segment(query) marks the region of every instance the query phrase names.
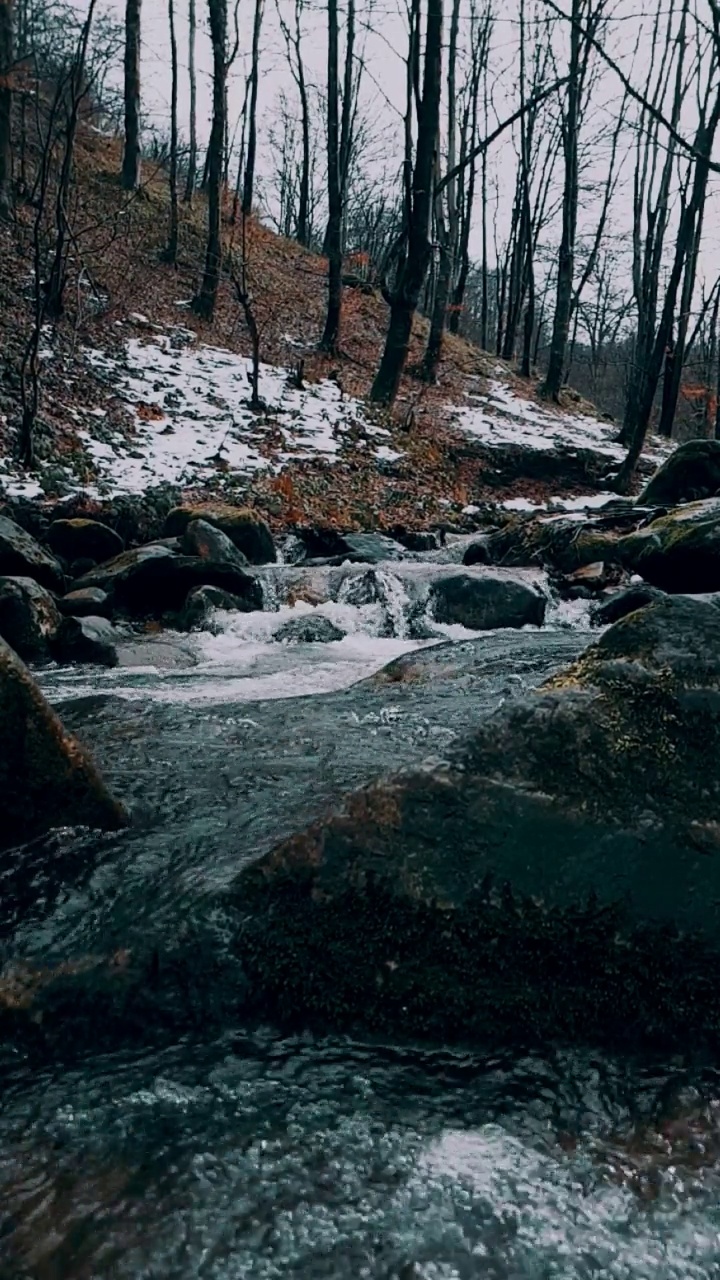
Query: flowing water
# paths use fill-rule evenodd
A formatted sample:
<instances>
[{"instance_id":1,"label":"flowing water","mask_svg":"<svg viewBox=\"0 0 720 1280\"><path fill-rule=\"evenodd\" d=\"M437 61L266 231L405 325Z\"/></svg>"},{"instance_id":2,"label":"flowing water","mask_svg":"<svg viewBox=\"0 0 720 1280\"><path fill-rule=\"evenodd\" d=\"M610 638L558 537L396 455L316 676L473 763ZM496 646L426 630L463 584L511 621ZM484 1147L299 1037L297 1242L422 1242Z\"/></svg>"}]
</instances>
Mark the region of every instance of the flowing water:
<instances>
[{"instance_id":1,"label":"flowing water","mask_svg":"<svg viewBox=\"0 0 720 1280\"><path fill-rule=\"evenodd\" d=\"M291 1036L234 1021L138 1043L113 1044L59 1045L40 1060L19 1043L3 1044L0 1114L0 1280L95 1280L100 1277L235 1280L467 1280L693 1280L720 1276L720 1070L691 1054L658 1062L549 1045L544 1053L455 1052L308 1035ZM128 642L117 670L50 669L41 674L45 690L94 751L114 788L135 807L136 823L127 833L105 837L63 831L6 861L0 912L5 960L44 963L166 939L198 926L220 956L226 927L221 894L242 863L309 819L347 789L383 772L442 752L477 719L574 656L589 640L555 607L543 631L456 633L453 649L420 639L413 591L386 567L380 599L354 604L316 581L320 604L291 598L286 572L267 571L267 611L254 615L217 615L212 632ZM269 638L280 622L303 611L324 613L349 633L334 645L278 645ZM376 679L372 673L399 654L412 651L412 679Z\"/></svg>"}]
</instances>

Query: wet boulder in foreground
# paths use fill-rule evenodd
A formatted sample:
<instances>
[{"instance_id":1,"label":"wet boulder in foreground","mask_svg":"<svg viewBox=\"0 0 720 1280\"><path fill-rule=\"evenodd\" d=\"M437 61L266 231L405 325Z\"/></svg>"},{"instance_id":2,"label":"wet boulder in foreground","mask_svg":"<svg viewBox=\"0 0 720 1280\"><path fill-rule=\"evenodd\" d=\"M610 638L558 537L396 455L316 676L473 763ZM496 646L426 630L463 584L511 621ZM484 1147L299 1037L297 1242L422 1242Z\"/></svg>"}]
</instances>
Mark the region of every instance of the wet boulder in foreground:
<instances>
[{"instance_id":1,"label":"wet boulder in foreground","mask_svg":"<svg viewBox=\"0 0 720 1280\"><path fill-rule=\"evenodd\" d=\"M121 805L111 796L90 758L78 741L65 731L59 719L48 705L27 669L9 646L0 640L0 848L22 843L56 826L80 825L115 830L126 824L126 815Z\"/></svg>"},{"instance_id":2,"label":"wet boulder in foreground","mask_svg":"<svg viewBox=\"0 0 720 1280\"><path fill-rule=\"evenodd\" d=\"M568 670L488 719L449 759L383 780L350 795L344 807L286 841L239 874L232 897L244 915L239 951L259 1008L285 1019L443 1041L527 1040L540 1037L668 1044L720 1040L720 772L713 766L720 753L720 650L716 607L681 597L664 599L618 622Z\"/></svg>"}]
</instances>

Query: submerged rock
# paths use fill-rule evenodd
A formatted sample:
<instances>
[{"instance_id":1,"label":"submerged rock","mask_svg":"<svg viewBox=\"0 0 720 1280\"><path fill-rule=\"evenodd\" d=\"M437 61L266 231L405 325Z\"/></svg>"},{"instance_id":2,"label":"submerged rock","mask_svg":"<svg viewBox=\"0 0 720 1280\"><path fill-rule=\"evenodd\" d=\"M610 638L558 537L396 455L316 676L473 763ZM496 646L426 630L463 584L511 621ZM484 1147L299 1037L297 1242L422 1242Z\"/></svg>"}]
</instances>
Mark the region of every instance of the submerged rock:
<instances>
[{"instance_id":1,"label":"submerged rock","mask_svg":"<svg viewBox=\"0 0 720 1280\"><path fill-rule=\"evenodd\" d=\"M0 575L29 577L51 591L63 592L64 587L64 575L59 562L28 533L10 519L0 515Z\"/></svg>"},{"instance_id":2,"label":"submerged rock","mask_svg":"<svg viewBox=\"0 0 720 1280\"><path fill-rule=\"evenodd\" d=\"M214 586L229 592L238 598L245 609L262 608L262 589L256 578L238 566L194 556L179 555L169 545L151 544L145 547L130 551L97 568L78 581L76 589L99 587L111 594L114 607L138 616L160 616L167 612L177 612L182 608L190 590L197 586Z\"/></svg>"},{"instance_id":3,"label":"submerged rock","mask_svg":"<svg viewBox=\"0 0 720 1280\"><path fill-rule=\"evenodd\" d=\"M720 590L720 498L711 498L682 506L656 519L622 539L618 548L622 561L654 586L669 592L708 592Z\"/></svg>"},{"instance_id":4,"label":"submerged rock","mask_svg":"<svg viewBox=\"0 0 720 1280\"><path fill-rule=\"evenodd\" d=\"M500 627L520 627L526 625L542 626L547 603L545 596L535 588L512 578L491 575L483 576L456 573L432 582L430 593L431 605L436 621L447 624L459 624L473 630L488 630Z\"/></svg>"},{"instance_id":5,"label":"submerged rock","mask_svg":"<svg viewBox=\"0 0 720 1280\"><path fill-rule=\"evenodd\" d=\"M0 636L24 661L41 662L49 660L61 626L62 618L56 602L50 593L31 578L23 577L0 577Z\"/></svg>"},{"instance_id":6,"label":"submerged rock","mask_svg":"<svg viewBox=\"0 0 720 1280\"><path fill-rule=\"evenodd\" d=\"M48 530L47 542L52 551L70 563L82 560L91 560L97 563L102 563L122 553L124 549L123 539L112 529L97 520L81 517L69 519L60 519L53 521Z\"/></svg>"},{"instance_id":7,"label":"submerged rock","mask_svg":"<svg viewBox=\"0 0 720 1280\"><path fill-rule=\"evenodd\" d=\"M675 506L681 503L715 496L720 490L720 441L712 439L695 439L682 444L657 470L637 499L639 506Z\"/></svg>"},{"instance_id":8,"label":"submerged rock","mask_svg":"<svg viewBox=\"0 0 720 1280\"><path fill-rule=\"evenodd\" d=\"M122 806L110 795L91 760L78 741L65 731L59 719L48 705L27 669L7 644L0 640L0 847L5 848L24 842L58 825L84 825L106 829L116 829L126 824L127 818Z\"/></svg>"},{"instance_id":9,"label":"submerged rock","mask_svg":"<svg viewBox=\"0 0 720 1280\"><path fill-rule=\"evenodd\" d=\"M294 1023L305 1021L439 1041L529 1040L551 1036L643 1044L720 1042L720 774L707 766L720 753L720 657L717 608L705 602L678 597L656 603L618 622L567 671L495 714L446 758L353 792L342 808L284 842L239 874L231 897L244 917L238 947L259 1008Z\"/></svg>"},{"instance_id":10,"label":"submerged rock","mask_svg":"<svg viewBox=\"0 0 720 1280\"><path fill-rule=\"evenodd\" d=\"M321 615L308 614L301 617L289 619L272 635L275 641L293 644L326 643L342 640L346 633L335 625L330 619Z\"/></svg>"},{"instance_id":11,"label":"submerged rock","mask_svg":"<svg viewBox=\"0 0 720 1280\"><path fill-rule=\"evenodd\" d=\"M179 629L188 631L205 628L215 610L234 611L242 611L245 607L242 599L221 588L210 586L194 587L189 593L178 621Z\"/></svg>"},{"instance_id":12,"label":"submerged rock","mask_svg":"<svg viewBox=\"0 0 720 1280\"><path fill-rule=\"evenodd\" d=\"M249 509L232 507L220 504L202 504L204 505L175 507L166 518L164 532L167 537L182 536L191 522L200 520L222 531L251 564L275 563L277 557L274 542L268 525L258 514Z\"/></svg>"}]
</instances>

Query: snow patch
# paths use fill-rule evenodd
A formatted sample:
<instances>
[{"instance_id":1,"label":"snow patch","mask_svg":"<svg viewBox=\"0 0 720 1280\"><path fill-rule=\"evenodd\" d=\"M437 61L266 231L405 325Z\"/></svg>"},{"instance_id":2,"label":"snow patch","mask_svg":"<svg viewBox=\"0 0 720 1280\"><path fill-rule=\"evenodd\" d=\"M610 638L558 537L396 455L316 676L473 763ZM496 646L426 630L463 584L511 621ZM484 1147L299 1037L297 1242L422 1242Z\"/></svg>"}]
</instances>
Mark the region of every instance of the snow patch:
<instances>
[{"instance_id":1,"label":"snow patch","mask_svg":"<svg viewBox=\"0 0 720 1280\"><path fill-rule=\"evenodd\" d=\"M274 470L291 460L320 456L332 461L338 457L344 433L363 415L358 401L345 397L335 382L328 380L298 388L285 369L263 364L260 369L260 396L265 407L255 412L249 405L251 361L225 349L202 345L179 345L172 335L145 341L133 338L127 343L125 358L95 350L85 351L86 358L135 412L133 439L116 430L101 440L89 429L79 434L99 473L98 489L108 492L140 493L155 483L190 484L225 475L249 475L260 470Z\"/></svg>"},{"instance_id":2,"label":"snow patch","mask_svg":"<svg viewBox=\"0 0 720 1280\"><path fill-rule=\"evenodd\" d=\"M467 406L448 406L456 425L469 435L492 447L514 445L533 450L544 450L562 447L569 449L587 449L607 456L609 460L622 461L626 451L614 438L617 432L617 425L589 415L567 413L522 397L506 382L490 378L486 393L469 393ZM647 455L659 458L666 456L670 449L654 442Z\"/></svg>"}]
</instances>

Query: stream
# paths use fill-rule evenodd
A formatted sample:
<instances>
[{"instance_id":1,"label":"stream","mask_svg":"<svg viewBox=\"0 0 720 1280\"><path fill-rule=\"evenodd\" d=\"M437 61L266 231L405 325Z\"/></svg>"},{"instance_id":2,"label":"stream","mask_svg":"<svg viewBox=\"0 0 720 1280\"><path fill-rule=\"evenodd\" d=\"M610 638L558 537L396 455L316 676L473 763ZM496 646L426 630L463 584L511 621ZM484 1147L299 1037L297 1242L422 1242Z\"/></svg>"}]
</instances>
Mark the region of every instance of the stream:
<instances>
[{"instance_id":1,"label":"stream","mask_svg":"<svg viewBox=\"0 0 720 1280\"><path fill-rule=\"evenodd\" d=\"M94 1280L112 1278L243 1280L693 1280L720 1276L720 1069L692 1053L666 1060L633 1058L549 1045L543 1053L489 1049L485 1055L305 1034L285 1035L270 1027L209 1023L192 1032L108 1048L100 1041L68 1046L39 1063L19 1043L0 1046L0 1280ZM134 809L134 826L117 835L59 831L7 860L0 909L3 960L39 964L202 934L222 957L227 931L222 895L241 866L339 800L343 792L384 772L437 756L480 718L570 661L591 639L582 609L552 604L544 628L473 633L454 626L422 639L415 593L386 566L381 598L360 604L332 597L327 570L298 596L299 574L284 566L264 571L266 610L252 614L218 614L207 632L127 638L117 669L49 667L39 673L41 685L68 725L88 743L112 787ZM270 639L281 621L307 613L328 617L347 634L332 644L278 644Z\"/></svg>"}]
</instances>

